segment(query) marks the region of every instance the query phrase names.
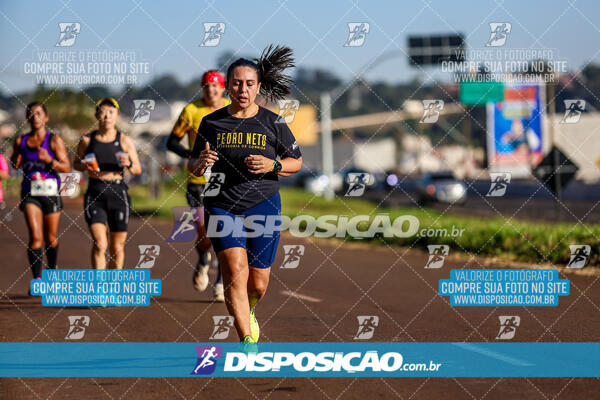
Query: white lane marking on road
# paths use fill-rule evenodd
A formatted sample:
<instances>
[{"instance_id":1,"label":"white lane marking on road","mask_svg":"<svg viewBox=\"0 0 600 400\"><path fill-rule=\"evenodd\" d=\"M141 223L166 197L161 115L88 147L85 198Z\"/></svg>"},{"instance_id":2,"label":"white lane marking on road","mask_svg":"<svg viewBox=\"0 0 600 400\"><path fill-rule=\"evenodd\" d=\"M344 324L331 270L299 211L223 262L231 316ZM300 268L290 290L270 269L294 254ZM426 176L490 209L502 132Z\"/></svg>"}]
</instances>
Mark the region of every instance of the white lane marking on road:
<instances>
[{"instance_id":1,"label":"white lane marking on road","mask_svg":"<svg viewBox=\"0 0 600 400\"><path fill-rule=\"evenodd\" d=\"M283 290L285 291L281 291L281 294L291 297L297 298L303 300L310 302L320 302L323 300L321 299L305 295L299 294L295 292L292 292L288 290Z\"/></svg>"},{"instance_id":2,"label":"white lane marking on road","mask_svg":"<svg viewBox=\"0 0 600 400\"><path fill-rule=\"evenodd\" d=\"M522 360L490 350L481 348L473 344L469 343L452 343L455 345L464 349L468 350L506 362L513 365L520 366L529 367L535 365L523 360Z\"/></svg>"}]
</instances>

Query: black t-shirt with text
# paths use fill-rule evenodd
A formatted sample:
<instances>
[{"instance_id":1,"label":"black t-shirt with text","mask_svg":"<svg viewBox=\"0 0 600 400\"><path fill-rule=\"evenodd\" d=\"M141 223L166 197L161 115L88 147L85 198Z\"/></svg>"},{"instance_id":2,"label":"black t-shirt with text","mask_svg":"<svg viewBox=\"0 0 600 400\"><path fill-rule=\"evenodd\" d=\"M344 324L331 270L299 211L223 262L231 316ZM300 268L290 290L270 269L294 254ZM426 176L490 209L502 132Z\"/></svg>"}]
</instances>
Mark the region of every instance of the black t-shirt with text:
<instances>
[{"instance_id":1,"label":"black t-shirt with text","mask_svg":"<svg viewBox=\"0 0 600 400\"><path fill-rule=\"evenodd\" d=\"M261 174L250 173L244 161L247 156L254 155L261 155L271 159L292 157L300 159L301 153L299 147L291 131L283 119L278 115L265 108L259 106L259 111L255 116L244 119L237 118L230 115L226 106L204 117L199 127L191 158L198 158L201 151L205 149L205 144L207 140L211 149L218 153L219 160L212 166L212 175L218 177L217 173L224 173L224 182L213 181L220 186L220 192L215 196L209 196L209 190L207 186L207 195L204 199L205 205L222 208L233 213L239 213L269 198L279 190L278 175L272 172Z\"/></svg>"}]
</instances>

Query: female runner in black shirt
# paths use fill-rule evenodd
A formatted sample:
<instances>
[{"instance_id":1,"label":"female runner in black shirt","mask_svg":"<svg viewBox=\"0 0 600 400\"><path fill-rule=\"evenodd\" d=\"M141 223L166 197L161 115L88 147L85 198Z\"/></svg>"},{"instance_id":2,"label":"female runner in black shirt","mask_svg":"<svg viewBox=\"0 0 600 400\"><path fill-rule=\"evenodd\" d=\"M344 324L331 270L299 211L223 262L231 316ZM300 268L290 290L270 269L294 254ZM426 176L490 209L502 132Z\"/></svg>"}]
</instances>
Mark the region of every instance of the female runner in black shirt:
<instances>
[{"instance_id":1,"label":"female runner in black shirt","mask_svg":"<svg viewBox=\"0 0 600 400\"><path fill-rule=\"evenodd\" d=\"M256 62L241 58L232 63L227 70L227 90L231 99L231 104L204 117L200 126L188 168L195 176L201 176L208 167L212 167L211 177L220 188L217 196L205 196L205 222L207 229L211 229L211 218L216 218L212 225L223 228L224 221L241 217L252 217L264 226L267 219L281 217L278 176L289 176L301 170L302 157L294 136L285 122L278 115L255 103L256 96L260 93L270 100L282 98L290 92L291 79L282 73L286 68L294 66L291 50L287 47L269 46ZM279 229L267 229L260 235L250 235L245 228L241 233L236 229L228 233L226 227L221 234L208 234L219 259L224 279L226 304L230 313L235 319L235 326L241 340L248 343L257 342L259 335L259 327L254 314L255 306L265 293L269 282L270 266L274 260L279 238Z\"/></svg>"},{"instance_id":2,"label":"female runner in black shirt","mask_svg":"<svg viewBox=\"0 0 600 400\"><path fill-rule=\"evenodd\" d=\"M110 258L108 268L123 269L125 255L124 251L130 212L130 198L128 194L128 187L124 180L124 171L128 170L131 175L139 175L142 171L141 166L135 145L132 139L115 128L119 114L119 103L113 98L103 98L97 102L95 115L98 121L98 129L81 137L78 147L74 165L79 171L87 171L90 178L84 201L84 215L93 239L91 255L92 269L105 269L107 265L105 253L108 247ZM110 247L107 238L107 224L110 231Z\"/></svg>"}]
</instances>

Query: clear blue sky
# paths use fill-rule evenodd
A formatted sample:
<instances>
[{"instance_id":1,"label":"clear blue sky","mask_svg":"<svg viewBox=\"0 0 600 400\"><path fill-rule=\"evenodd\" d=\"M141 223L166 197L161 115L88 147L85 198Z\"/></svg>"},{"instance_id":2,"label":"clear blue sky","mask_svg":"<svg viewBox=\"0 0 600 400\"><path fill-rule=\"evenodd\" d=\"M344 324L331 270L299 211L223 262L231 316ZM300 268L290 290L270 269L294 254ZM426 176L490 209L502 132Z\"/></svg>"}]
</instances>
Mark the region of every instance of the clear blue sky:
<instances>
[{"instance_id":1,"label":"clear blue sky","mask_svg":"<svg viewBox=\"0 0 600 400\"><path fill-rule=\"evenodd\" d=\"M282 43L292 47L300 66L326 68L345 78L351 77L367 62L388 49L405 48L407 34L460 32L467 35L467 44L471 47L482 47L489 38L489 22L509 22L513 25L508 46L518 48L555 48L573 70L592 60L600 63L600 4L593 0L576 1L573 8L563 1L539 1L511 0L497 3L493 1L385 1L234 1L210 2L198 1L160 1L106 0L94 2L86 1L21 1L3 1L0 7L1 32L0 71L0 89L5 95L8 90L18 92L33 87L32 78L23 74L23 63L33 60L36 50L53 50L59 34L58 22L81 22L82 31L73 49L135 49L153 64L152 76L171 72L182 82L186 82L215 64L216 57L225 50L239 51L240 55L257 55L269 42ZM367 79L400 82L412 79L417 74L403 57L383 63L367 75ZM347 22L370 22L370 32L361 48L342 47L348 35ZM226 22L226 30L218 47L199 47L204 31L202 22Z\"/></svg>"}]
</instances>

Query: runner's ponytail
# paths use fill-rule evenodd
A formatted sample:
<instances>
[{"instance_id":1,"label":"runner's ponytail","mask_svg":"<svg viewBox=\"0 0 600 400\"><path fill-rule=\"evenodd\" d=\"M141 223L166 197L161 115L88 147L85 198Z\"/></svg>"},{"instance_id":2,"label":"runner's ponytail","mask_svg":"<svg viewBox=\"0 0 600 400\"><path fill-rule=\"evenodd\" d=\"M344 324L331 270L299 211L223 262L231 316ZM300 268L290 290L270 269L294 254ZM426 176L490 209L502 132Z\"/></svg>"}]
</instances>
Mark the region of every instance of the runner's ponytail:
<instances>
[{"instance_id":1,"label":"runner's ponytail","mask_svg":"<svg viewBox=\"0 0 600 400\"><path fill-rule=\"evenodd\" d=\"M284 70L295 66L292 51L289 47L269 45L263 52L259 59L256 60L258 68L261 85L261 94L270 100L283 99L285 96L290 94L290 87L293 81L289 76L284 74Z\"/></svg>"},{"instance_id":2,"label":"runner's ponytail","mask_svg":"<svg viewBox=\"0 0 600 400\"><path fill-rule=\"evenodd\" d=\"M259 58L253 61L243 58L238 59L231 64L227 71L227 79L229 80L231 74L236 67L241 66L247 66L257 70L258 80L261 83L261 94L266 98L271 101L285 98L285 96L290 94L290 87L293 81L291 77L283 73L285 69L295 67L292 51L289 47L269 45L263 52Z\"/></svg>"}]
</instances>

